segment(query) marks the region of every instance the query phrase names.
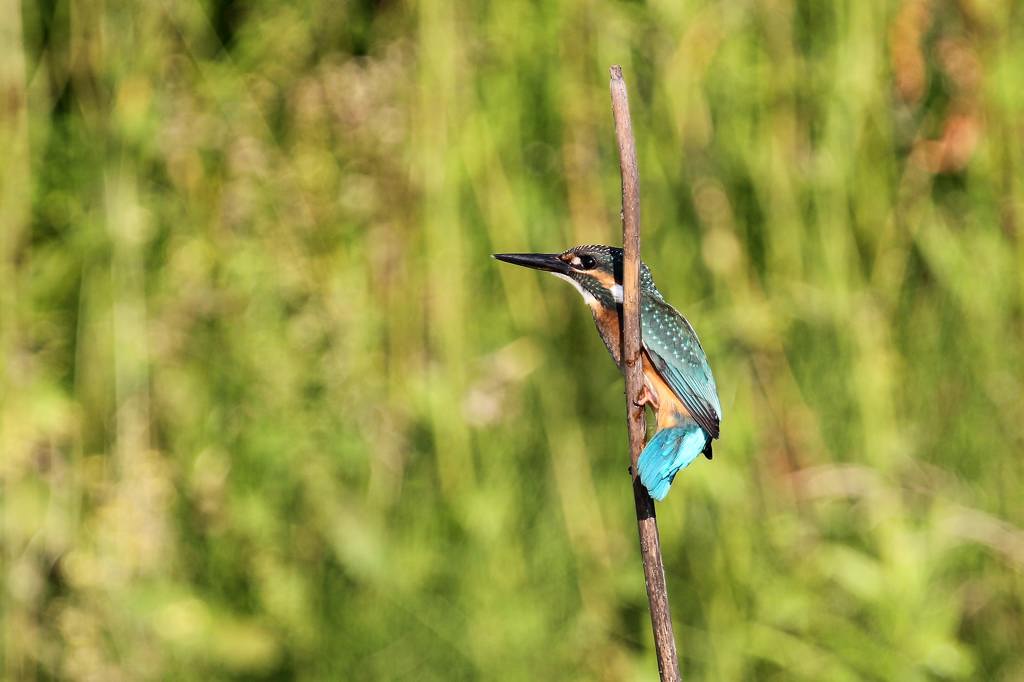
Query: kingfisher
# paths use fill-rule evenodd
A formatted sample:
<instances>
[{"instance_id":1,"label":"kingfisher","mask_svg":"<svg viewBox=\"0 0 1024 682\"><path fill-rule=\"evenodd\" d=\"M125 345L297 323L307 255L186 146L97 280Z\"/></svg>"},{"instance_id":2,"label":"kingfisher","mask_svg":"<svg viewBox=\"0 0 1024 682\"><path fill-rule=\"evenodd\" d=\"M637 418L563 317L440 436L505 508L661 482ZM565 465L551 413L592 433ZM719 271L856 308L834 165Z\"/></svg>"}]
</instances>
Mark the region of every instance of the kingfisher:
<instances>
[{"instance_id":1,"label":"kingfisher","mask_svg":"<svg viewBox=\"0 0 1024 682\"><path fill-rule=\"evenodd\" d=\"M639 478L653 499L661 501L667 494L676 474L702 453L710 460L712 456L712 441L719 437L722 411L713 374L696 332L688 320L666 301L656 286L647 265L640 263L640 312L644 384L637 402L641 406L649 404L656 414L656 432L644 448L638 461ZM598 332L619 369L623 370L622 355L623 249L601 245L579 245L557 254L533 253L493 254L498 260L550 273L574 285L591 310Z\"/></svg>"}]
</instances>

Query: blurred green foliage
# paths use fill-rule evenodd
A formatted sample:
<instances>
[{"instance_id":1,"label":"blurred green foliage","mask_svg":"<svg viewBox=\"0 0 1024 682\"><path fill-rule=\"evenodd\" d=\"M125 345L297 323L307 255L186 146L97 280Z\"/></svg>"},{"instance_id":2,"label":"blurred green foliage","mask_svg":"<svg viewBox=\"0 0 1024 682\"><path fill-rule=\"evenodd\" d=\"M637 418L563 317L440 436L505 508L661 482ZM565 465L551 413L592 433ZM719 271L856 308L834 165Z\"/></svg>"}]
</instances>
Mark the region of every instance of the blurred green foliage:
<instances>
[{"instance_id":1,"label":"blurred green foliage","mask_svg":"<svg viewBox=\"0 0 1024 682\"><path fill-rule=\"evenodd\" d=\"M659 510L672 607L687 680L1024 679L1024 65L1024 6L1014 0L527 2L117 2L4 0L0 5L0 319L4 677L14 680L273 679L653 679L655 668L628 480L622 385L575 292L552 279L492 262L491 251L557 250L578 242L618 243L618 175L607 89L607 66L622 62L631 91L642 177L645 257L664 293L695 322L716 372L725 414L715 460L688 468Z\"/></svg>"}]
</instances>

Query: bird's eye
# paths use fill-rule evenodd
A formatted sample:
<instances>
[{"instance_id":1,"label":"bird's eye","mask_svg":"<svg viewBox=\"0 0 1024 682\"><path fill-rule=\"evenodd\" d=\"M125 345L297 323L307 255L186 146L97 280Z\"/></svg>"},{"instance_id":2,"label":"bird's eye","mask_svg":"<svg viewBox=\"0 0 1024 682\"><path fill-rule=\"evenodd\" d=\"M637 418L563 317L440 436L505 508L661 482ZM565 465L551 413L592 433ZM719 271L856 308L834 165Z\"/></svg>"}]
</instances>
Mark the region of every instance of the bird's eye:
<instances>
[{"instance_id":1,"label":"bird's eye","mask_svg":"<svg viewBox=\"0 0 1024 682\"><path fill-rule=\"evenodd\" d=\"M594 268L596 264L594 258L588 255L583 255L579 257L580 267L585 270L589 270Z\"/></svg>"}]
</instances>

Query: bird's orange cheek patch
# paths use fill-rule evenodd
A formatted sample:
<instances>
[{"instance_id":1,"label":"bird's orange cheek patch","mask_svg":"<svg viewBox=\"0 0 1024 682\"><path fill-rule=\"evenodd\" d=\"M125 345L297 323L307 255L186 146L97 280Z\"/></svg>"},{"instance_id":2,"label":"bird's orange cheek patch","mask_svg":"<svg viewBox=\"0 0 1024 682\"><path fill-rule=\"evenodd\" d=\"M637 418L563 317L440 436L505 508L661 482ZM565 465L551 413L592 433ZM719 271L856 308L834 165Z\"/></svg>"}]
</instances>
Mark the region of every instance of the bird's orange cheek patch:
<instances>
[{"instance_id":1,"label":"bird's orange cheek patch","mask_svg":"<svg viewBox=\"0 0 1024 682\"><path fill-rule=\"evenodd\" d=\"M591 274L600 283L603 288L610 290L616 283L612 274L606 272L598 271Z\"/></svg>"}]
</instances>

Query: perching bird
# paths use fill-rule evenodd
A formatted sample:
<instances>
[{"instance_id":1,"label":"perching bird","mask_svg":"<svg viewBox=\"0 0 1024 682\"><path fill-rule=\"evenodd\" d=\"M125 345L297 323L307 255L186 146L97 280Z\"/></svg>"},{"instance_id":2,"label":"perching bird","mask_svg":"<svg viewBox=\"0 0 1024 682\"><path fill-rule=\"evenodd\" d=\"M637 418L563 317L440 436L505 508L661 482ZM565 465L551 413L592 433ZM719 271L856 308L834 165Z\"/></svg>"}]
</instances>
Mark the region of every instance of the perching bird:
<instances>
[{"instance_id":1,"label":"perching bird","mask_svg":"<svg viewBox=\"0 0 1024 682\"><path fill-rule=\"evenodd\" d=\"M638 403L651 405L657 416L657 431L642 452L638 464L640 478L651 496L660 501L665 497L676 474L703 452L708 459L712 459L712 440L718 438L722 412L713 375L695 331L686 318L666 302L654 284L649 268L640 263L640 306L644 385ZM598 331L617 365L622 369L621 355L623 250L619 248L597 245L581 245L558 254L495 254L494 258L510 263L548 272L573 284L591 309Z\"/></svg>"}]
</instances>

